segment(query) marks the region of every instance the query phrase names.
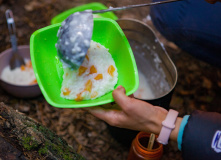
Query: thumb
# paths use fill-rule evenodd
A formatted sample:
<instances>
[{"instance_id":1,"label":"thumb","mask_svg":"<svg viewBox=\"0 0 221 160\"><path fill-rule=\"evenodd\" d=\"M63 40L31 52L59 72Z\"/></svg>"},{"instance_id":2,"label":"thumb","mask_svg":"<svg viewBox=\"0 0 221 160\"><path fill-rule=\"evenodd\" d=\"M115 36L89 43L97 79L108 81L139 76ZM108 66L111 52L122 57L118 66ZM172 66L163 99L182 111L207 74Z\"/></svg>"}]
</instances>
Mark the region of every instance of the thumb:
<instances>
[{"instance_id":1,"label":"thumb","mask_svg":"<svg viewBox=\"0 0 221 160\"><path fill-rule=\"evenodd\" d=\"M115 101L123 110L124 106L125 106L130 102L132 98L128 97L125 93L126 93L125 88L122 86L118 86L113 92L112 94Z\"/></svg>"}]
</instances>

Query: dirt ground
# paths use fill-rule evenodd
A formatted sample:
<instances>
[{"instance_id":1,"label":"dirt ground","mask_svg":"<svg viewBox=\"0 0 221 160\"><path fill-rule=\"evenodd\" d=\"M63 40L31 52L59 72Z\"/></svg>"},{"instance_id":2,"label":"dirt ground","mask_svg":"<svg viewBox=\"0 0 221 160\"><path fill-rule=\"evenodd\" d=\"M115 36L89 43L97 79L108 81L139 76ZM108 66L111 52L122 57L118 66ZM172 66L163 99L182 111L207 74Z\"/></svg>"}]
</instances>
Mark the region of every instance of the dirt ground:
<instances>
[{"instance_id":1,"label":"dirt ground","mask_svg":"<svg viewBox=\"0 0 221 160\"><path fill-rule=\"evenodd\" d=\"M28 115L49 128L65 139L76 151L84 156L89 160L125 160L128 154L129 149L118 142L112 136L109 131L107 124L81 109L60 109L50 106L42 96L32 99L20 99L10 96L0 88L0 102L3 102L11 106L15 109ZM144 22L151 26L156 32L156 34L165 46L172 60L176 66L178 71L178 81L171 102L170 107L179 111L179 116L189 114L194 110L212 111L221 113L221 69L217 68L198 60L181 50L172 43L165 40L154 28L150 20L146 19L149 12L149 8L142 8L140 9L133 9L129 11L121 11L114 13L120 18L133 18ZM31 34L35 31L50 24L50 20L56 15L66 10L85 3L94 2L87 0L18 0L0 0L0 52L12 47L11 46L5 16L6 9L10 9L14 12L14 17L17 30L18 45L24 45L29 44ZM177 145L175 142L171 142L164 147L163 160L177 160L182 159L181 152L177 150ZM111 7L142 3L148 2L145 0L135 0L137 1L128 0L123 2L114 0L109 0L105 1L99 0L95 2L101 2L107 6L113 6Z\"/></svg>"}]
</instances>

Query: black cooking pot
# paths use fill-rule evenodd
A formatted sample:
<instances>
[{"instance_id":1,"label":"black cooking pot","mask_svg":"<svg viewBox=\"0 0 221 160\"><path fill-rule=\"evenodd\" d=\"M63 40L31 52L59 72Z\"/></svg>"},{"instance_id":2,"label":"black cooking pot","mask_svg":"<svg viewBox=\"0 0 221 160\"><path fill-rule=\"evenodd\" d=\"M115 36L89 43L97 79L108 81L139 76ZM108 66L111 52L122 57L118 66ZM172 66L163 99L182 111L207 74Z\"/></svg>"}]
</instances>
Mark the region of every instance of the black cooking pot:
<instances>
[{"instance_id":1,"label":"black cooking pot","mask_svg":"<svg viewBox=\"0 0 221 160\"><path fill-rule=\"evenodd\" d=\"M145 80L147 81L152 92L151 98L145 97L146 96L136 97L136 98L147 102L152 104L156 106L160 106L168 110L174 89L177 82L177 71L175 66L171 60L163 46L159 41L150 27L143 23L137 20L129 19L120 19L116 20L124 32L130 44L134 54L137 66L139 71L139 76L141 72L145 76ZM108 125L111 135L118 141L128 147L130 147L132 141L135 137L139 131L135 131L111 126Z\"/></svg>"}]
</instances>

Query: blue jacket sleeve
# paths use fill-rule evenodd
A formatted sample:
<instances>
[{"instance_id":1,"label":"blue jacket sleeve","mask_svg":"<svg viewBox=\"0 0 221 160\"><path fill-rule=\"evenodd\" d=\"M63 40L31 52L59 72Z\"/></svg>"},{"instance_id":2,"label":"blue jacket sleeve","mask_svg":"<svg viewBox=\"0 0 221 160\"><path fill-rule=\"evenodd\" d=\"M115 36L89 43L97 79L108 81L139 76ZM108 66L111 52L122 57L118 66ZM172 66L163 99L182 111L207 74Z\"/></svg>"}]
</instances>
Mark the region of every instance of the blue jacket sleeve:
<instances>
[{"instance_id":1,"label":"blue jacket sleeve","mask_svg":"<svg viewBox=\"0 0 221 160\"><path fill-rule=\"evenodd\" d=\"M221 114L213 112L194 111L190 116L186 125L184 129L182 140L182 152L184 160L221 160Z\"/></svg>"}]
</instances>

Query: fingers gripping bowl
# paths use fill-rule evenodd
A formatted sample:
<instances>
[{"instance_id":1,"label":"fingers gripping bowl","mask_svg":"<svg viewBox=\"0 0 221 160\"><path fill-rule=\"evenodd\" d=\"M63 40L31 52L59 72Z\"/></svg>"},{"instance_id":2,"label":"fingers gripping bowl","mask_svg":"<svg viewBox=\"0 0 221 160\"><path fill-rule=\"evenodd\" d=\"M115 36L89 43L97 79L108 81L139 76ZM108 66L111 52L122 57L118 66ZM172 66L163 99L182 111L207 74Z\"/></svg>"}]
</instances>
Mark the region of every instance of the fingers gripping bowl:
<instances>
[{"instance_id":1,"label":"fingers gripping bowl","mask_svg":"<svg viewBox=\"0 0 221 160\"><path fill-rule=\"evenodd\" d=\"M57 51L55 47L57 40L57 32L62 23L58 23L38 30L32 34L30 44L31 58L33 67L38 83L43 94L47 101L53 106L63 108L78 108L94 106L109 103L114 101L112 95L112 91L98 98L91 100L76 101L74 100L68 100L61 97L60 94L64 71L62 65L57 56ZM92 40L99 43L108 49L116 65L118 72L118 79L117 83L114 88L120 85L124 86L128 95L134 93L137 89L139 84L137 67L132 51L125 35L122 30L119 26L114 20L103 18L94 19L94 27L93 31Z\"/></svg>"}]
</instances>

